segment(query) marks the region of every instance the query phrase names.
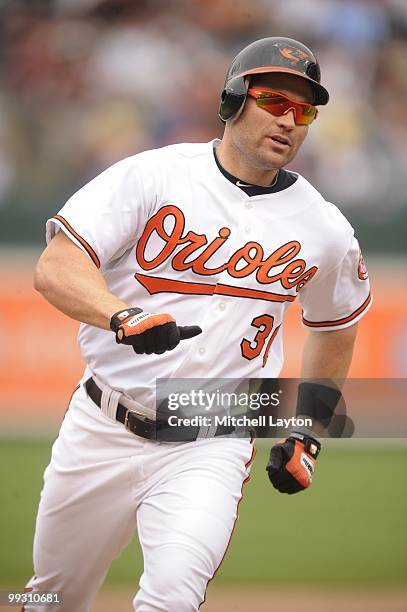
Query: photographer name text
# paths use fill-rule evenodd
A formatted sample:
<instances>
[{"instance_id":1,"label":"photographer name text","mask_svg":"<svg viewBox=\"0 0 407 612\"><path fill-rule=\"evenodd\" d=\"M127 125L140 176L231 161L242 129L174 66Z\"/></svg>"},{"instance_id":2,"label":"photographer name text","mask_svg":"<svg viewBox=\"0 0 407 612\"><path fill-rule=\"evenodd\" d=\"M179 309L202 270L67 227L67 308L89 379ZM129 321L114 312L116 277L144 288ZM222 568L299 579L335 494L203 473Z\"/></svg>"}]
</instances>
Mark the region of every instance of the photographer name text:
<instances>
[{"instance_id":1,"label":"photographer name text","mask_svg":"<svg viewBox=\"0 0 407 612\"><path fill-rule=\"evenodd\" d=\"M207 427L216 426L239 427L280 427L284 428L293 427L308 427L312 428L313 423L311 418L302 418L293 416L288 418L276 418L271 415L261 415L257 417L249 417L245 415L240 416L224 415L221 416L217 415L206 416L202 415L197 415L193 417L179 417L175 415L168 416L168 425L172 427Z\"/></svg>"}]
</instances>

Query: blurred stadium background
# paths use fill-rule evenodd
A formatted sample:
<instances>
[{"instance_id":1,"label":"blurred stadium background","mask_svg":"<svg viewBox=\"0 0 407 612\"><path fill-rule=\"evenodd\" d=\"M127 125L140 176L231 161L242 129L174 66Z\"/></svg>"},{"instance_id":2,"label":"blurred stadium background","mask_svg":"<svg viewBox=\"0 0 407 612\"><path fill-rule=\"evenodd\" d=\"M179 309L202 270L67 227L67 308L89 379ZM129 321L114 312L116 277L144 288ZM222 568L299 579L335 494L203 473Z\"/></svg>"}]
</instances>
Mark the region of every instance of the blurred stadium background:
<instances>
[{"instance_id":1,"label":"blurred stadium background","mask_svg":"<svg viewBox=\"0 0 407 612\"><path fill-rule=\"evenodd\" d=\"M77 188L114 162L136 152L176 142L209 140L223 133L217 114L219 96L229 62L242 46L262 36L282 35L300 39L316 51L331 100L318 119L292 168L305 175L326 197L337 204L355 227L367 259L376 302L362 324L351 375L357 377L405 378L407 370L406 244L407 226L407 2L403 0L34 0L0 0L0 335L0 427L1 505L0 588L21 588L31 573L31 543L43 469L48 461L50 445L83 365L75 343L77 325L52 309L32 288L32 270L44 243L44 223ZM321 460L313 490L293 499L274 494L264 478L265 449L261 447L246 500L241 505L239 528L215 585L231 589L226 603L209 595L207 610L247 610L243 590L250 591L250 608L260 612L287 600L289 590L311 588L313 595L300 595L290 609L307 610L311 599L314 611L320 610L407 610L406 451L404 444L362 444L354 440L331 445ZM108 609L121 609L121 590L134 589L142 561L135 543L113 566L106 585L119 590ZM298 310L292 308L285 336L287 359L284 376L298 375L300 348L304 333L298 322Z\"/></svg>"}]
</instances>

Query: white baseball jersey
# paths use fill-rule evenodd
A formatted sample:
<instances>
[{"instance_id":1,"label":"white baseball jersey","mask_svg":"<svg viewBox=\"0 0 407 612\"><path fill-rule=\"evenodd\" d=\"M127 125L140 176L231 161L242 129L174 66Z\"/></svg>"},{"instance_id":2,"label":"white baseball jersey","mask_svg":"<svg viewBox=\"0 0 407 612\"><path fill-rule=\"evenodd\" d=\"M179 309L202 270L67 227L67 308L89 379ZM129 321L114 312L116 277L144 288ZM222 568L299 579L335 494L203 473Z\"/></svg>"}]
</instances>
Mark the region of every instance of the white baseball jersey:
<instances>
[{"instance_id":1,"label":"white baseball jersey","mask_svg":"<svg viewBox=\"0 0 407 612\"><path fill-rule=\"evenodd\" d=\"M204 332L193 339L182 341L175 350L159 355L137 355L130 346L117 345L112 332L82 324L79 333L80 348L91 372L106 384L133 399L148 414L154 400L156 378L229 378L277 377L283 363L282 328L285 311L298 298L303 308L303 323L311 330L336 330L355 324L368 309L372 301L367 274L353 228L338 209L326 200L300 175L292 185L278 192L250 196L223 175L216 164L213 149L220 141L208 143L174 145L141 153L116 163L77 192L47 224L47 242L61 229L89 255L104 277L110 290L127 304L154 313L170 313L180 325L199 325Z\"/></svg>"}]
</instances>

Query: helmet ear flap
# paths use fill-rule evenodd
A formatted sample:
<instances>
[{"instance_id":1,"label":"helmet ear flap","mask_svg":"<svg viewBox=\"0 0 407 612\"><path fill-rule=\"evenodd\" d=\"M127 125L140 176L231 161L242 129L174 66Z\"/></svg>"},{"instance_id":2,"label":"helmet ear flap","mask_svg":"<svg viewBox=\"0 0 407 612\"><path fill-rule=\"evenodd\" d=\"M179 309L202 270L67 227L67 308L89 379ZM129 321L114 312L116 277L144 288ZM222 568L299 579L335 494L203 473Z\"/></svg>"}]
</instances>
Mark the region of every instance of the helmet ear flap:
<instances>
[{"instance_id":1,"label":"helmet ear flap","mask_svg":"<svg viewBox=\"0 0 407 612\"><path fill-rule=\"evenodd\" d=\"M247 95L247 88L246 79L243 77L235 77L228 81L223 90L221 96L221 100L219 112L219 118L224 122L237 117L244 105Z\"/></svg>"}]
</instances>

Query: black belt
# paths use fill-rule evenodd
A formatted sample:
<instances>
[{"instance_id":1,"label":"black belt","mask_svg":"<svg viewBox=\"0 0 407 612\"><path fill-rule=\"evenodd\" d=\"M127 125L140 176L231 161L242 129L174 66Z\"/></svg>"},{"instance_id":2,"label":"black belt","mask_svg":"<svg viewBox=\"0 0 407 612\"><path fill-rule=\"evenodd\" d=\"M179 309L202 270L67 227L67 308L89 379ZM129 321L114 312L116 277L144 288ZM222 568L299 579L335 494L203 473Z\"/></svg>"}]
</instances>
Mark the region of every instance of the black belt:
<instances>
[{"instance_id":1,"label":"black belt","mask_svg":"<svg viewBox=\"0 0 407 612\"><path fill-rule=\"evenodd\" d=\"M200 427L173 427L169 426L167 421L153 420L138 414L118 403L116 411L116 420L122 423L130 432L147 439L172 442L191 441L195 441L198 437L200 431ZM99 408L101 407L102 391L97 385L93 379L89 378L85 383L85 387L89 397ZM216 436L228 435L235 431L234 427L219 425L214 434Z\"/></svg>"},{"instance_id":2,"label":"black belt","mask_svg":"<svg viewBox=\"0 0 407 612\"><path fill-rule=\"evenodd\" d=\"M125 425L125 427L133 433L144 438L151 439L157 439L157 422L140 415L138 415L119 403L118 402L116 412L116 420ZM85 382L85 387L89 397L99 408L101 407L102 391L97 385L91 377Z\"/></svg>"}]
</instances>

